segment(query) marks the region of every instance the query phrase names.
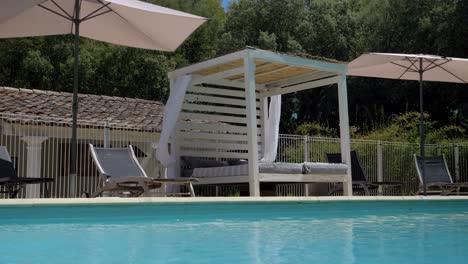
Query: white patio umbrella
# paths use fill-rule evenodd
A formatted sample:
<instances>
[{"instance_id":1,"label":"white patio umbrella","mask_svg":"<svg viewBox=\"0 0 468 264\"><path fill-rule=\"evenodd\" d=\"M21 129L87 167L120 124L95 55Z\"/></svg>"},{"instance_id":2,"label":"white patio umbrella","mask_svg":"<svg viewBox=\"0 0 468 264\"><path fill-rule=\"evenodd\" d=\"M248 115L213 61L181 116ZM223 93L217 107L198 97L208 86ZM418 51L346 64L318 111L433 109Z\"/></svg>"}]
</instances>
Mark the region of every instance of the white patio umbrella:
<instances>
[{"instance_id":1,"label":"white patio umbrella","mask_svg":"<svg viewBox=\"0 0 468 264\"><path fill-rule=\"evenodd\" d=\"M420 155L422 159L422 172L424 196L426 194L425 165L425 137L423 113L423 85L424 81L448 82L457 83L468 83L468 59L444 57L433 55L426 55L382 53L368 53L362 55L348 64L348 76L354 76L373 77L390 79L413 80L419 81L420 119Z\"/></svg>"},{"instance_id":2,"label":"white patio umbrella","mask_svg":"<svg viewBox=\"0 0 468 264\"><path fill-rule=\"evenodd\" d=\"M36 36L71 34L75 36L74 45L74 78L72 120L72 139L70 175L70 195L75 196L77 144L78 83L79 36L81 36L105 42L137 48L166 51L173 51L194 31L205 22L205 18L163 7L135 0L0 0L0 38L10 38Z\"/></svg>"}]
</instances>

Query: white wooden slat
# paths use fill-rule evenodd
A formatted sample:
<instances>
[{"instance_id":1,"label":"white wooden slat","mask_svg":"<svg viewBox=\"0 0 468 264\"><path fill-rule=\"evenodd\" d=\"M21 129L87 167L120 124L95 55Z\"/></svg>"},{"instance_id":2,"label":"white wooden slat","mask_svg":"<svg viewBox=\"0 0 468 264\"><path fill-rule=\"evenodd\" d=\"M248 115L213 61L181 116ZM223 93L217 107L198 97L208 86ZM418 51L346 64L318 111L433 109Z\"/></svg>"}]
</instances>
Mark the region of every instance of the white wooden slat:
<instances>
[{"instance_id":1,"label":"white wooden slat","mask_svg":"<svg viewBox=\"0 0 468 264\"><path fill-rule=\"evenodd\" d=\"M245 89L245 85L242 79L242 81L234 81L222 79L223 80L219 80L207 82L207 84L220 85L220 86L233 87Z\"/></svg>"},{"instance_id":2,"label":"white wooden slat","mask_svg":"<svg viewBox=\"0 0 468 264\"><path fill-rule=\"evenodd\" d=\"M259 94L260 97L267 97L275 95L284 94L310 89L320 87L322 86L334 84L339 82L340 78L335 76L336 77L332 77L315 81L300 84L291 86L284 88L278 88L268 89L264 91Z\"/></svg>"},{"instance_id":3,"label":"white wooden slat","mask_svg":"<svg viewBox=\"0 0 468 264\"><path fill-rule=\"evenodd\" d=\"M189 130L209 132L218 132L237 133L246 134L248 129L244 126L229 125L225 124L224 125L216 124L203 123L187 122L178 122L177 126L178 130Z\"/></svg>"},{"instance_id":4,"label":"white wooden slat","mask_svg":"<svg viewBox=\"0 0 468 264\"><path fill-rule=\"evenodd\" d=\"M241 74L244 70L244 69L241 65L241 67L224 71L215 73L210 75L200 76L196 76L192 79L191 84L194 85L200 84L208 82L222 79Z\"/></svg>"},{"instance_id":5,"label":"white wooden slat","mask_svg":"<svg viewBox=\"0 0 468 264\"><path fill-rule=\"evenodd\" d=\"M226 142L230 142L234 141L235 142L243 141L247 142L247 135L237 135L222 133L215 133L193 132L180 132L179 137L179 139L184 140L184 139L203 140L203 139L210 140L216 140ZM261 141L261 137L259 135L258 139L259 143Z\"/></svg>"},{"instance_id":6,"label":"white wooden slat","mask_svg":"<svg viewBox=\"0 0 468 264\"><path fill-rule=\"evenodd\" d=\"M185 97L186 100L194 102L202 102L227 105L245 106L246 104L244 99L239 99L227 98L203 95L187 94ZM257 107L259 107L259 102L257 102Z\"/></svg>"},{"instance_id":7,"label":"white wooden slat","mask_svg":"<svg viewBox=\"0 0 468 264\"><path fill-rule=\"evenodd\" d=\"M253 58L260 59L273 62L277 62L285 64L296 65L302 67L311 68L320 70L324 71L333 72L340 74L345 74L347 68L346 64L341 64L329 62L318 60L313 60L306 58L297 57L273 52L264 50L249 50L246 52L250 55L245 56L252 56Z\"/></svg>"},{"instance_id":8,"label":"white wooden slat","mask_svg":"<svg viewBox=\"0 0 468 264\"><path fill-rule=\"evenodd\" d=\"M256 73L255 76L260 76L265 75L271 73L273 73L286 68L293 67L291 66L283 66L280 68L272 70L270 70L272 62L267 62L261 65L255 66L256 72L260 71L265 68L266 68L270 71L268 71L261 73ZM243 75L237 77L237 78L231 80L244 80L245 74Z\"/></svg>"},{"instance_id":9,"label":"white wooden slat","mask_svg":"<svg viewBox=\"0 0 468 264\"><path fill-rule=\"evenodd\" d=\"M184 103L182 107L182 110L198 111L203 112L222 113L240 115L246 115L246 111L245 108L230 107L220 106L206 105L190 103ZM261 111L257 111L257 115L259 115Z\"/></svg>"},{"instance_id":10,"label":"white wooden slat","mask_svg":"<svg viewBox=\"0 0 468 264\"><path fill-rule=\"evenodd\" d=\"M284 80L277 81L265 84L265 89L274 88L284 87L298 84L311 81L329 77L335 76L338 74L328 72L318 71L320 72L309 73Z\"/></svg>"},{"instance_id":11,"label":"white wooden slat","mask_svg":"<svg viewBox=\"0 0 468 264\"><path fill-rule=\"evenodd\" d=\"M180 155L183 156L205 157L210 158L232 158L247 159L248 153L225 152L207 151L202 151L186 150L182 149L181 151L180 149Z\"/></svg>"},{"instance_id":12,"label":"white wooden slat","mask_svg":"<svg viewBox=\"0 0 468 264\"><path fill-rule=\"evenodd\" d=\"M188 90L188 92L194 93L209 94L220 95L225 96L238 97L242 98L243 101L245 97L245 92L241 90L224 89L220 88L216 88L197 86L191 86Z\"/></svg>"},{"instance_id":13,"label":"white wooden slat","mask_svg":"<svg viewBox=\"0 0 468 264\"><path fill-rule=\"evenodd\" d=\"M233 61L240 59L244 57L246 52L245 50L241 50L236 52L225 55L206 61L205 61L188 66L183 68L177 69L173 71L168 73L168 77L172 79L185 74L189 74L198 70L201 70L209 68L214 66L223 64L228 62Z\"/></svg>"},{"instance_id":14,"label":"white wooden slat","mask_svg":"<svg viewBox=\"0 0 468 264\"><path fill-rule=\"evenodd\" d=\"M182 119L198 120L207 121L216 121L225 123L229 123L246 124L247 120L246 117L236 117L224 115L209 114L201 113L195 113L181 112L179 118Z\"/></svg>"},{"instance_id":15,"label":"white wooden slat","mask_svg":"<svg viewBox=\"0 0 468 264\"><path fill-rule=\"evenodd\" d=\"M180 141L179 143L181 147L188 148L195 148L205 150L209 149L213 149L213 151L230 150L241 150L245 151L248 150L248 144L246 143L242 144L232 143L220 143L208 142L204 141L202 142L184 141Z\"/></svg>"},{"instance_id":16,"label":"white wooden slat","mask_svg":"<svg viewBox=\"0 0 468 264\"><path fill-rule=\"evenodd\" d=\"M264 72L262 73L257 73L256 72L255 77L258 77L270 74L281 71L285 70L289 68L296 67L294 66L288 65L285 65L281 66L273 70ZM258 70L258 67L257 68Z\"/></svg>"}]
</instances>

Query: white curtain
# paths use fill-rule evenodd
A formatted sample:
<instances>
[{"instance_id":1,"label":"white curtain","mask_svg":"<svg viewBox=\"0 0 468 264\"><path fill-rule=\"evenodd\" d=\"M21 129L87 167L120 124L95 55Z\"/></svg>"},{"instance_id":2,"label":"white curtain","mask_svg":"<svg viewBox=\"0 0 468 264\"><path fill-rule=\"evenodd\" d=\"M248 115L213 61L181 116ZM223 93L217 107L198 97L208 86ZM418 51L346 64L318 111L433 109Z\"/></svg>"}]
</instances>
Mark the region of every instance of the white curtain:
<instances>
[{"instance_id":1,"label":"white curtain","mask_svg":"<svg viewBox=\"0 0 468 264\"><path fill-rule=\"evenodd\" d=\"M175 156L173 152L170 155L168 145L170 137L173 133L183 104L187 88L189 87L192 77L191 75L185 75L177 78L171 88L170 95L165 107L163 118L162 131L160 136L160 140L156 150L156 157L161 163L164 167L168 168L168 178L175 178Z\"/></svg>"},{"instance_id":2,"label":"white curtain","mask_svg":"<svg viewBox=\"0 0 468 264\"><path fill-rule=\"evenodd\" d=\"M279 127L281 111L281 95L271 96L268 112L268 116L265 116L264 124L265 128L265 135L264 150L264 154L261 160L263 162L274 162L276 158L277 154L278 141L279 137Z\"/></svg>"}]
</instances>

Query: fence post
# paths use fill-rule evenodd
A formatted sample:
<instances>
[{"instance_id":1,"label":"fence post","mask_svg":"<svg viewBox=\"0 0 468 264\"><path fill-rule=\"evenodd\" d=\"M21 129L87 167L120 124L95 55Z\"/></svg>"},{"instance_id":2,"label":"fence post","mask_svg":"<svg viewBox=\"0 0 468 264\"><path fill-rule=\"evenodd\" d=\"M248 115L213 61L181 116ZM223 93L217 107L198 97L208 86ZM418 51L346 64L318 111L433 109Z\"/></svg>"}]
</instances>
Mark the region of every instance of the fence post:
<instances>
[{"instance_id":1,"label":"fence post","mask_svg":"<svg viewBox=\"0 0 468 264\"><path fill-rule=\"evenodd\" d=\"M308 136L306 135L304 136L303 136L304 152L304 161L306 162L310 161L309 158L309 151L308 140Z\"/></svg>"},{"instance_id":2,"label":"fence post","mask_svg":"<svg viewBox=\"0 0 468 264\"><path fill-rule=\"evenodd\" d=\"M303 136L304 152L304 162L306 162L310 161L309 152L308 136L306 135ZM309 184L305 183L304 186L304 196L308 196L309 194Z\"/></svg>"},{"instance_id":3,"label":"fence post","mask_svg":"<svg viewBox=\"0 0 468 264\"><path fill-rule=\"evenodd\" d=\"M459 152L460 146L459 144L455 144L454 149L454 156L455 174L456 182L459 182L460 180L460 154Z\"/></svg>"},{"instance_id":4,"label":"fence post","mask_svg":"<svg viewBox=\"0 0 468 264\"><path fill-rule=\"evenodd\" d=\"M382 143L379 139L377 142L377 181L379 182L383 182L383 160ZM383 195L383 190L381 185L379 185L378 190L378 194L379 196Z\"/></svg>"},{"instance_id":5,"label":"fence post","mask_svg":"<svg viewBox=\"0 0 468 264\"><path fill-rule=\"evenodd\" d=\"M110 132L109 123L107 120L104 127L104 147L106 148L110 148Z\"/></svg>"},{"instance_id":6,"label":"fence post","mask_svg":"<svg viewBox=\"0 0 468 264\"><path fill-rule=\"evenodd\" d=\"M440 156L441 154L441 146L439 143L436 148L437 152L437 155Z\"/></svg>"}]
</instances>

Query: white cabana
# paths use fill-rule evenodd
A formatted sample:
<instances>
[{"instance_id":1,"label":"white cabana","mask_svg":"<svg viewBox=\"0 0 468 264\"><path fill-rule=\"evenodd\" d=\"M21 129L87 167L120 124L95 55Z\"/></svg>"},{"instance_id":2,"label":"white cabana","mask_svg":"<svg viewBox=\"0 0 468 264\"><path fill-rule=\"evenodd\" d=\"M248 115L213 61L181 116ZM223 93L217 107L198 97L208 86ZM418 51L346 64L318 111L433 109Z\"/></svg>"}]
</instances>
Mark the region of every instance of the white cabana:
<instances>
[{"instance_id":1,"label":"white cabana","mask_svg":"<svg viewBox=\"0 0 468 264\"><path fill-rule=\"evenodd\" d=\"M243 159L248 160L245 176L199 178L199 184L249 183L250 196L260 196L260 182L299 182L304 183L327 182L343 182L345 195L352 195L352 191L346 74L347 66L344 64L293 56L251 48L243 50L179 69L169 73L171 93L165 112L162 136L169 133L171 138L161 136L157 156L164 166L169 168L169 177L181 176L181 156L226 159ZM303 174L259 173L259 163L274 161L276 156L281 99L280 95L328 85L337 84L338 90L342 162L347 165L341 174ZM171 142L170 152L166 146Z\"/></svg>"}]
</instances>

